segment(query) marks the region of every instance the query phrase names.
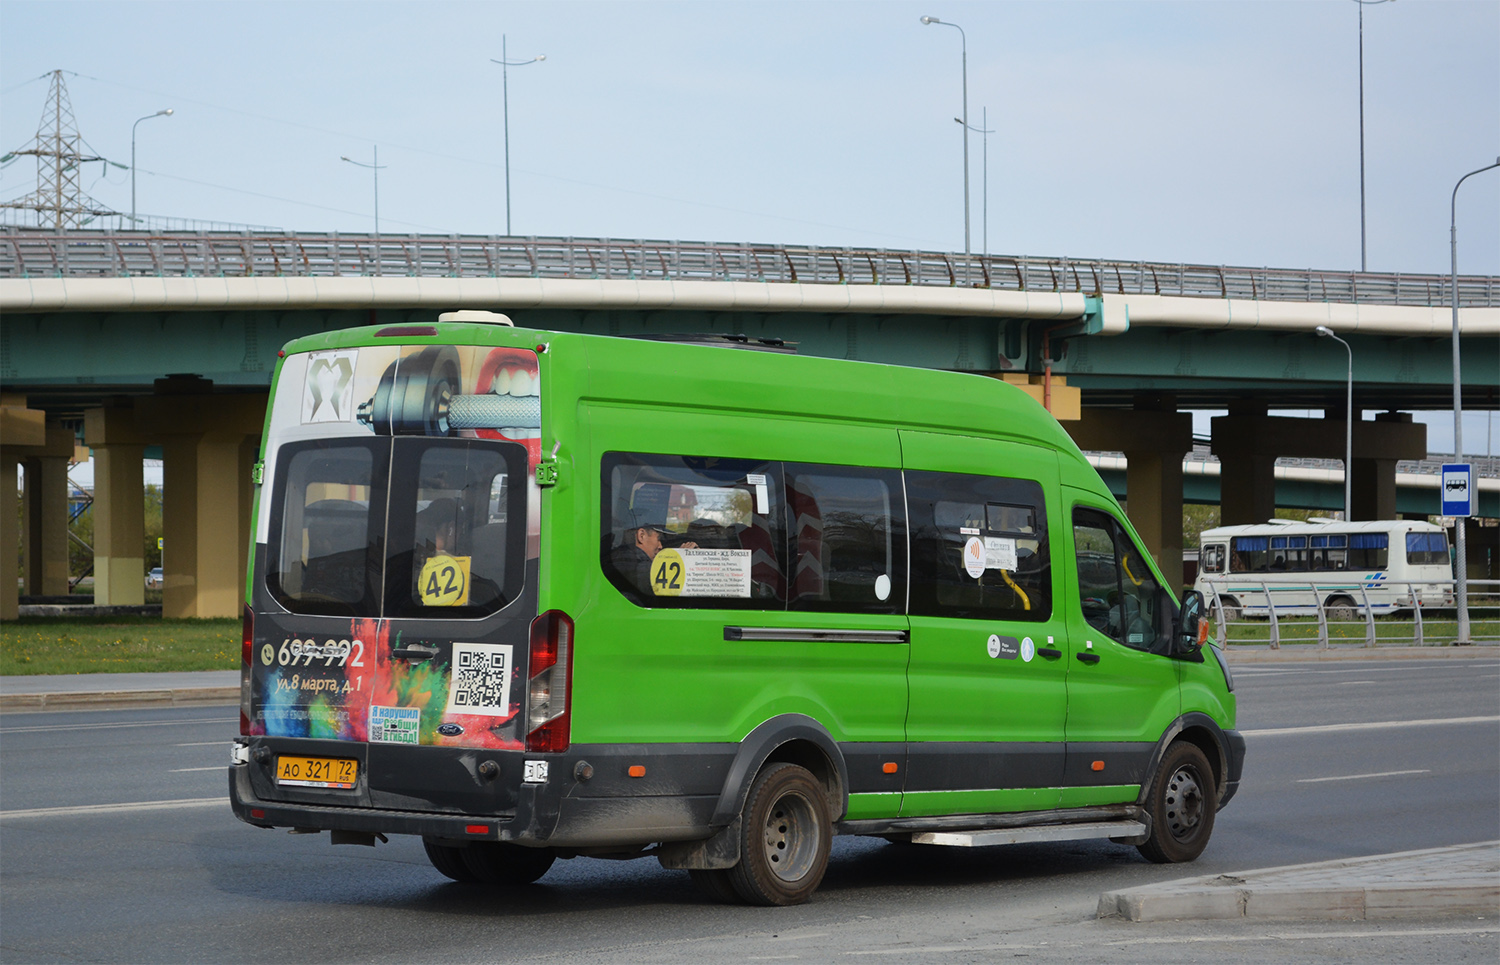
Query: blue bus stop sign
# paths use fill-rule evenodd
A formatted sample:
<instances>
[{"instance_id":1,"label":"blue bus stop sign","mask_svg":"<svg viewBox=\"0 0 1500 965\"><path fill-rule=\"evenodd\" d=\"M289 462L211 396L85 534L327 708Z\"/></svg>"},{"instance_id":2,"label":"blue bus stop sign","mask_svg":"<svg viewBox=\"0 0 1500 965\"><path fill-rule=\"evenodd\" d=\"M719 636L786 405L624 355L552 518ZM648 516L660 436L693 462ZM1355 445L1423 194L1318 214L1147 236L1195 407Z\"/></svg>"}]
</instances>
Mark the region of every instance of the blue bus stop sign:
<instances>
[{"instance_id":1,"label":"blue bus stop sign","mask_svg":"<svg viewBox=\"0 0 1500 965\"><path fill-rule=\"evenodd\" d=\"M1443 464L1441 474L1442 483L1441 496L1442 515L1450 517L1467 517L1472 515L1472 468L1470 464Z\"/></svg>"}]
</instances>

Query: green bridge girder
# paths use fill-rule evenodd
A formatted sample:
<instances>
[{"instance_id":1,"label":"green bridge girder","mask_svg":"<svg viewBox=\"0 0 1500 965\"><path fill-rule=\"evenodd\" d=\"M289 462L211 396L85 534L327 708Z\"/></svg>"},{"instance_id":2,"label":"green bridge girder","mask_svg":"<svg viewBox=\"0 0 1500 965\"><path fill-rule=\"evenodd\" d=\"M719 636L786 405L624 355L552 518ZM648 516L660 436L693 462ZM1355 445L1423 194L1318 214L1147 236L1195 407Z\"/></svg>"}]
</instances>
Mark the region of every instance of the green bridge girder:
<instances>
[{"instance_id":1,"label":"green bridge girder","mask_svg":"<svg viewBox=\"0 0 1500 965\"><path fill-rule=\"evenodd\" d=\"M8 313L0 330L0 383L60 417L71 418L110 395L150 393L153 381L170 373L192 373L212 381L220 391L268 387L278 348L296 337L356 325L430 323L437 313L425 310L350 310ZM1347 358L1339 345L1306 333L1139 328L1117 335L1078 335L1066 330L1052 334L1053 374L1082 389L1084 405L1128 406L1140 394L1174 393L1178 408L1221 408L1251 398L1275 408L1343 409ZM1042 321L936 315L521 309L509 313L518 326L621 336L704 332L735 333L794 341L802 354L987 373L1042 371ZM1347 335L1354 354L1356 407L1376 410L1446 408L1452 405L1451 343L1445 338ZM1471 337L1462 341L1465 407L1500 409L1500 337Z\"/></svg>"}]
</instances>

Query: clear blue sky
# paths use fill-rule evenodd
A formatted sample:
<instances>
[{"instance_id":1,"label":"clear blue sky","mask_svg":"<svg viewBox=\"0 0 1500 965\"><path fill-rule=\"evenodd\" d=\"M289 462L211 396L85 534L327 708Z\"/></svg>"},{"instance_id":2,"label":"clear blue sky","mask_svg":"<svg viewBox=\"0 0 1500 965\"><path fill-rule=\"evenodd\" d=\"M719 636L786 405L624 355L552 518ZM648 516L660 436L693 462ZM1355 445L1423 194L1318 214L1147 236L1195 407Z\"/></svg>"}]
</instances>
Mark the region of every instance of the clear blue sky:
<instances>
[{"instance_id":1,"label":"clear blue sky","mask_svg":"<svg viewBox=\"0 0 1500 965\"><path fill-rule=\"evenodd\" d=\"M962 24L967 36L970 123L989 113L989 249L995 253L1346 269L1360 265L1357 6L1349 0L1287 2L307 3L85 3L0 1L0 151L26 147L35 137L51 70L64 69L79 129L91 151L128 165L132 121L169 106L176 113L138 125L138 210L148 215L315 231L372 229L372 173L339 161L342 154L367 162L378 144L382 230L503 234L505 223L501 85L501 35L511 59L548 58L510 71L512 222L516 234L963 249L960 36L953 28L920 25L923 13ZM1449 195L1458 177L1500 156L1500 3L1400 0L1364 10L1368 261L1371 271L1448 272ZM1500 275L1500 172L1466 183L1459 204L1460 271ZM99 202L129 210L129 173L90 163L82 181ZM970 140L973 247L983 247L983 142ZM35 189L35 164L24 158L0 171L0 200ZM1451 447L1451 417L1433 426L1431 448ZM1482 451L1488 424L1466 429L1466 442Z\"/></svg>"},{"instance_id":2,"label":"clear blue sky","mask_svg":"<svg viewBox=\"0 0 1500 965\"><path fill-rule=\"evenodd\" d=\"M960 38L956 30L917 22L926 13L962 24L969 40L969 119L990 118L989 245L992 252L1342 269L1359 266L1358 9L1350 0L1293 2L933 3L40 3L0 2L0 151L24 147L35 137L50 70L64 68L81 135L98 154L129 164L132 121L167 106L176 113L138 126L138 209L146 214L309 230L370 230L372 176L338 158L368 160L379 145L381 222L385 230L502 234L504 212L500 54L502 33L513 61L544 53L548 60L510 71L513 222L515 233L963 249ZM1458 176L1500 155L1500 4L1403 0L1365 9L1367 207L1371 270L1447 272L1449 195ZM1500 274L1500 175L1466 184L1460 206L1460 271ZM129 174L89 164L83 182L100 202L129 210ZM35 188L35 165L26 158L0 172L0 198L13 199ZM972 138L973 247L982 247L983 142Z\"/></svg>"}]
</instances>

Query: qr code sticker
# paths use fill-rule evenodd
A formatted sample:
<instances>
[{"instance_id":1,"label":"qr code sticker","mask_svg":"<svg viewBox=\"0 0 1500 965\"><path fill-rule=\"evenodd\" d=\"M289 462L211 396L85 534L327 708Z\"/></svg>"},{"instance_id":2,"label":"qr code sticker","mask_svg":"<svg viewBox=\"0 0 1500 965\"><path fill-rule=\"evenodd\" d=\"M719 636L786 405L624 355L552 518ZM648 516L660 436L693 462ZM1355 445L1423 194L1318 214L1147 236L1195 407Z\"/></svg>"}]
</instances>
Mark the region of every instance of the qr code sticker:
<instances>
[{"instance_id":1,"label":"qr code sticker","mask_svg":"<svg viewBox=\"0 0 1500 965\"><path fill-rule=\"evenodd\" d=\"M455 643L453 647L453 659L447 711L453 713L499 716L508 716L510 707L509 689L512 666L513 647L509 645L472 643Z\"/></svg>"}]
</instances>

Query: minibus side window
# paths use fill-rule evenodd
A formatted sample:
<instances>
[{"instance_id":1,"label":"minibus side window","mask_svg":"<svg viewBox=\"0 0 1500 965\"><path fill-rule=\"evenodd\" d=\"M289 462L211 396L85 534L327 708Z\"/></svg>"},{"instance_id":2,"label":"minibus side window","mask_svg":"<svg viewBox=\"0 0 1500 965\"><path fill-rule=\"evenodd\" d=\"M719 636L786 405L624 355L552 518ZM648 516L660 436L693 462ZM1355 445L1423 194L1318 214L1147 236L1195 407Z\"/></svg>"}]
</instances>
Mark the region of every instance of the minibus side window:
<instances>
[{"instance_id":1,"label":"minibus side window","mask_svg":"<svg viewBox=\"0 0 1500 965\"><path fill-rule=\"evenodd\" d=\"M1051 570L1043 492L1039 483L1029 480L951 473L908 471L906 477L912 537L911 614L1040 622L1050 618L1052 610Z\"/></svg>"},{"instance_id":2,"label":"minibus side window","mask_svg":"<svg viewBox=\"0 0 1500 965\"><path fill-rule=\"evenodd\" d=\"M1164 597L1148 565L1122 526L1107 513L1080 508L1074 510L1074 542L1078 572L1079 594L1084 617L1089 625L1117 642L1135 649L1160 653L1168 637L1160 631L1164 614L1159 611Z\"/></svg>"},{"instance_id":3,"label":"minibus side window","mask_svg":"<svg viewBox=\"0 0 1500 965\"><path fill-rule=\"evenodd\" d=\"M284 607L296 613L359 616L378 616L379 526L371 533L372 496L379 510L383 505L377 485L377 443L334 443L322 441L282 446L272 512L270 558L267 577L269 590Z\"/></svg>"},{"instance_id":4,"label":"minibus side window","mask_svg":"<svg viewBox=\"0 0 1500 965\"><path fill-rule=\"evenodd\" d=\"M795 610L897 613L905 610L905 520L901 478L898 471L849 467L789 464L785 467L791 569L789 608Z\"/></svg>"},{"instance_id":5,"label":"minibus side window","mask_svg":"<svg viewBox=\"0 0 1500 965\"><path fill-rule=\"evenodd\" d=\"M785 609L786 584L782 562L786 549L781 463L727 458L615 452L605 454L602 464L602 569L612 585L638 606L677 608Z\"/></svg>"},{"instance_id":6,"label":"minibus side window","mask_svg":"<svg viewBox=\"0 0 1500 965\"><path fill-rule=\"evenodd\" d=\"M1223 544L1205 544L1202 549L1202 570L1206 573L1224 573L1224 565L1225 549Z\"/></svg>"},{"instance_id":7,"label":"minibus side window","mask_svg":"<svg viewBox=\"0 0 1500 965\"><path fill-rule=\"evenodd\" d=\"M1254 536L1250 537L1236 537L1232 539L1231 572L1265 572L1271 563L1269 548L1270 539L1265 536Z\"/></svg>"}]
</instances>

